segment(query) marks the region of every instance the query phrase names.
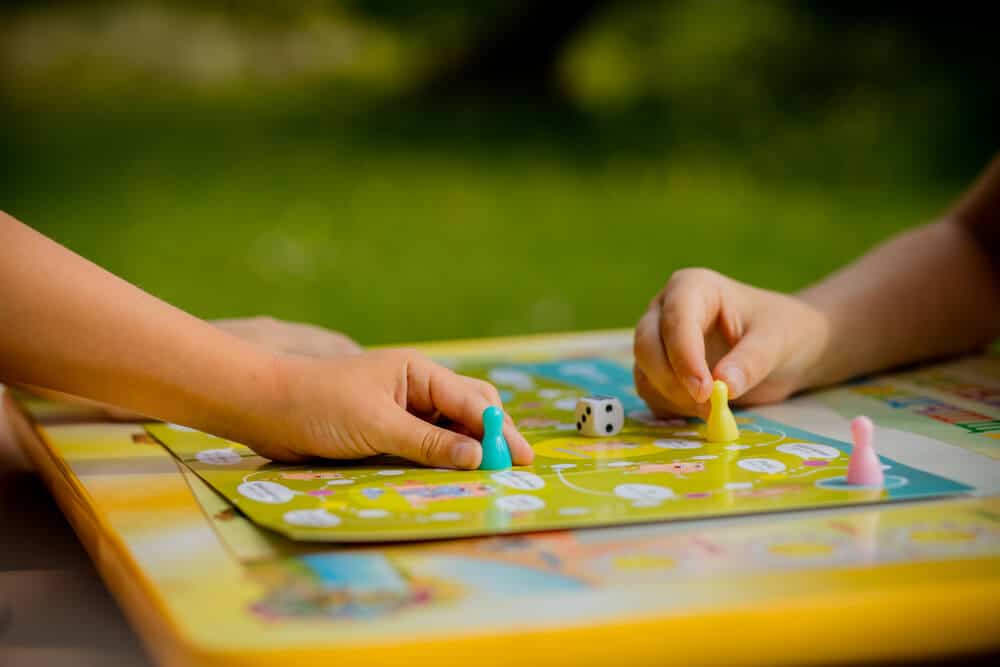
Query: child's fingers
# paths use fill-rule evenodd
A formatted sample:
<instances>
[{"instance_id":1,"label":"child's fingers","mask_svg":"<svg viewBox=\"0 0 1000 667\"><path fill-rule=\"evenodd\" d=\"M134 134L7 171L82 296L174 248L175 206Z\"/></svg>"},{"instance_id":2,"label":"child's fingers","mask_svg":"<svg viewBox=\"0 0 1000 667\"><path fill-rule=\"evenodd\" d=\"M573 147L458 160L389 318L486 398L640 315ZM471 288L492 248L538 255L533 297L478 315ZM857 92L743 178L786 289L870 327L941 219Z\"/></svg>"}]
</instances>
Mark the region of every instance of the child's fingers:
<instances>
[{"instance_id":1,"label":"child's fingers","mask_svg":"<svg viewBox=\"0 0 1000 667\"><path fill-rule=\"evenodd\" d=\"M717 274L705 270L691 269L677 272L640 321L636 328L635 355L637 364L646 374L653 386L665 395L670 393L669 385L678 382L696 405L707 401L711 392L712 377L706 361L705 336L719 314L721 298L716 284Z\"/></svg>"},{"instance_id":2,"label":"child's fingers","mask_svg":"<svg viewBox=\"0 0 1000 667\"><path fill-rule=\"evenodd\" d=\"M431 414L437 412L452 421L457 422L468 428L475 437L482 436L482 412L490 405L500 405L499 394L494 390L490 392L476 385L477 381L461 376L421 355L415 353L406 357L406 405L412 411L419 414Z\"/></svg>"},{"instance_id":3,"label":"child's fingers","mask_svg":"<svg viewBox=\"0 0 1000 667\"><path fill-rule=\"evenodd\" d=\"M654 414L659 417L672 416L679 416L681 413L669 402L664 398L660 392L653 387L648 378L642 370L637 365L634 369L634 383L638 394Z\"/></svg>"},{"instance_id":4,"label":"child's fingers","mask_svg":"<svg viewBox=\"0 0 1000 667\"><path fill-rule=\"evenodd\" d=\"M783 331L765 321L751 325L735 347L716 364L714 375L728 385L730 400L735 400L762 382L774 369L782 342Z\"/></svg>"},{"instance_id":5,"label":"child's fingers","mask_svg":"<svg viewBox=\"0 0 1000 667\"><path fill-rule=\"evenodd\" d=\"M483 433L482 415L488 406L503 407L499 394L493 385L483 381L462 376L423 357L415 356L408 363L408 400L419 411L439 410L445 417L466 427L474 437L481 437ZM524 465L533 461L533 450L509 419L505 419L504 434L509 446L513 462L518 465Z\"/></svg>"},{"instance_id":6,"label":"child's fingers","mask_svg":"<svg viewBox=\"0 0 1000 667\"><path fill-rule=\"evenodd\" d=\"M473 439L450 430L435 426L412 415L393 403L385 408L387 413L383 419L379 420L384 430L376 440L384 445L384 452L399 456L418 463L434 467L465 469L476 469L481 462L482 452L481 444Z\"/></svg>"},{"instance_id":7,"label":"child's fingers","mask_svg":"<svg viewBox=\"0 0 1000 667\"><path fill-rule=\"evenodd\" d=\"M656 300L639 321L636 327L634 341L634 356L636 367L640 369L651 386L662 395L668 394L668 388L672 383L673 371L666 354L661 336L660 323L660 304Z\"/></svg>"},{"instance_id":8,"label":"child's fingers","mask_svg":"<svg viewBox=\"0 0 1000 667\"><path fill-rule=\"evenodd\" d=\"M534 452L532 447L520 432L516 428L512 422L504 424L503 430L504 436L508 444L513 465L527 465L533 462L534 458Z\"/></svg>"},{"instance_id":9,"label":"child's fingers","mask_svg":"<svg viewBox=\"0 0 1000 667\"><path fill-rule=\"evenodd\" d=\"M475 401L469 406L465 408L468 412L467 416L462 420L470 430L471 435L480 438L483 434L482 411L492 405L502 408L502 402L498 390L491 384L485 381L456 374L456 378L466 385L465 391L472 393L478 396L481 400L477 402Z\"/></svg>"},{"instance_id":10,"label":"child's fingers","mask_svg":"<svg viewBox=\"0 0 1000 667\"><path fill-rule=\"evenodd\" d=\"M503 433L509 447L513 464L518 465L528 465L535 459L533 449L524 437L518 430L509 414L504 411L504 418ZM490 405L503 406L498 392L492 384L484 381L472 378L463 378L471 387L473 391L479 393ZM480 413L478 423L471 432L481 437L483 432L482 422Z\"/></svg>"},{"instance_id":11,"label":"child's fingers","mask_svg":"<svg viewBox=\"0 0 1000 667\"><path fill-rule=\"evenodd\" d=\"M659 416L688 416L695 415L701 417L707 416L708 403L695 403L687 391L675 383L670 386L668 391L664 393L653 387L642 370L637 367L634 370L634 378L637 392L653 413Z\"/></svg>"},{"instance_id":12,"label":"child's fingers","mask_svg":"<svg viewBox=\"0 0 1000 667\"><path fill-rule=\"evenodd\" d=\"M518 465L528 465L533 461L534 457L533 449L523 435L519 432L509 414L505 413L504 417L503 434L509 446L513 464ZM461 435L480 440L482 436L482 426L481 422L475 431L462 423L449 420L445 427Z\"/></svg>"},{"instance_id":13,"label":"child's fingers","mask_svg":"<svg viewBox=\"0 0 1000 667\"><path fill-rule=\"evenodd\" d=\"M660 322L660 333L669 362L674 374L695 402L700 403L708 400L711 393L712 379L706 360L705 335L717 317L719 309L718 291L710 286L696 274L686 274L692 278L679 277L663 292Z\"/></svg>"}]
</instances>

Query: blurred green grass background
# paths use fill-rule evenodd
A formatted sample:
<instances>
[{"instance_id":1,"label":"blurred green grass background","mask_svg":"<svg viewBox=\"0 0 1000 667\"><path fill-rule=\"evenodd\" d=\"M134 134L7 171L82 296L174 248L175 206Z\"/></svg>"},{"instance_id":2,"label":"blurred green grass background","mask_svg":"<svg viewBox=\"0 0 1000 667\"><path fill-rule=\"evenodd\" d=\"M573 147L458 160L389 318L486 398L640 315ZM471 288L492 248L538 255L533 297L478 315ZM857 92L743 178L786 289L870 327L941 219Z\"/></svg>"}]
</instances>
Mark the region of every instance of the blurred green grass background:
<instances>
[{"instance_id":1,"label":"blurred green grass background","mask_svg":"<svg viewBox=\"0 0 1000 667\"><path fill-rule=\"evenodd\" d=\"M510 8L497 2L472 11L445 3L435 12L402 12L391 3L294 3L280 11L253 3L238 10L207 10L194 3L26 3L4 8L0 40L0 74L4 89L0 207L92 260L174 304L206 318L261 314L321 324L347 332L366 344L631 326L674 269L704 265L762 286L791 291L823 276L893 233L940 215L995 151L999 132L983 110L980 61L966 49L961 60L939 57L948 44L928 48L925 23L864 14L831 17L791 2L693 2L607 3L561 49L544 91L531 89L531 69L511 87L465 94L428 92L427 79L441 64L461 59L462 45Z\"/></svg>"}]
</instances>

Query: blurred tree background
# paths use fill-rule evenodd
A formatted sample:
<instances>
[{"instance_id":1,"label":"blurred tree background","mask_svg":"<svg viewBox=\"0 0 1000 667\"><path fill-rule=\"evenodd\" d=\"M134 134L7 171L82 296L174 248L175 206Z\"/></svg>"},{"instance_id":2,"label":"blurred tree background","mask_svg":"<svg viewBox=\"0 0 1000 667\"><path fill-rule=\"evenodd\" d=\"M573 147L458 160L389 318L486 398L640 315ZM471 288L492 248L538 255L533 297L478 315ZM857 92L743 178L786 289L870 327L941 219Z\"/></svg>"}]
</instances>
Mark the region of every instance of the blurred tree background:
<instances>
[{"instance_id":1,"label":"blurred tree background","mask_svg":"<svg viewBox=\"0 0 1000 667\"><path fill-rule=\"evenodd\" d=\"M7 2L0 6L0 207L139 286L204 318L267 314L339 328L368 344L632 325L673 269L700 264L770 288L793 291L849 260L890 234L940 215L1000 146L992 24L975 3L933 7L904 3L695 0L539 2L409 3L388 0L210 3L176 2Z\"/></svg>"}]
</instances>

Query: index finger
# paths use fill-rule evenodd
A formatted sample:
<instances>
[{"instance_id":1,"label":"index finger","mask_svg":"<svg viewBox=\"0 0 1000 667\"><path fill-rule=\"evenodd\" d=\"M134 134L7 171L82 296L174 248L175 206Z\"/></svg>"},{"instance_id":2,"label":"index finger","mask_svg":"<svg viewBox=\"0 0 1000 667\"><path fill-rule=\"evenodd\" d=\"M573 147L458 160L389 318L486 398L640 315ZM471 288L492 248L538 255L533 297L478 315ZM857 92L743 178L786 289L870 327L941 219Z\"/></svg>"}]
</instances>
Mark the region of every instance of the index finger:
<instances>
[{"instance_id":1,"label":"index finger","mask_svg":"<svg viewBox=\"0 0 1000 667\"><path fill-rule=\"evenodd\" d=\"M644 374L654 389L665 396L669 391L673 370L667 357L661 335L660 320L660 301L658 297L642 317L636 326L634 344L634 356L636 365Z\"/></svg>"},{"instance_id":2,"label":"index finger","mask_svg":"<svg viewBox=\"0 0 1000 667\"><path fill-rule=\"evenodd\" d=\"M461 376L451 370L422 357L416 357L408 363L407 372L408 400L416 409L427 412L438 411L447 418L464 426L472 433L480 436L483 432L483 412L492 405L502 407L499 394L492 385ZM505 420L504 433L514 465L526 465L533 460L533 451L528 443L509 420Z\"/></svg>"},{"instance_id":3,"label":"index finger","mask_svg":"<svg viewBox=\"0 0 1000 667\"><path fill-rule=\"evenodd\" d=\"M706 360L705 335L715 320L718 313L718 292L700 283L681 282L675 286L666 288L663 292L660 319L660 334L672 369L697 404L709 400L712 384L712 376Z\"/></svg>"}]
</instances>

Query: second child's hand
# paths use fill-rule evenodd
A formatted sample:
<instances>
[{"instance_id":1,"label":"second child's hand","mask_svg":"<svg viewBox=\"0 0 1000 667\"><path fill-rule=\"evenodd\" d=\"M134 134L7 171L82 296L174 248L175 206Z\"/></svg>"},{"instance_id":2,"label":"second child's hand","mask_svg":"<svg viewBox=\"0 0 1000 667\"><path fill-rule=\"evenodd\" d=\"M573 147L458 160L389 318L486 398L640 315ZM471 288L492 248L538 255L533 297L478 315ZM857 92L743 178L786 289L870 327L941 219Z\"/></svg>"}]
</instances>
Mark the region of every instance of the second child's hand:
<instances>
[{"instance_id":1,"label":"second child's hand","mask_svg":"<svg viewBox=\"0 0 1000 667\"><path fill-rule=\"evenodd\" d=\"M636 387L640 395L654 411L660 414L697 415L705 419L714 378L727 382L730 400L740 405L779 400L798 389L821 354L828 338L828 323L821 311L796 298L749 286L707 269L685 269L675 273L654 300L636 327L634 347Z\"/></svg>"},{"instance_id":2,"label":"second child's hand","mask_svg":"<svg viewBox=\"0 0 1000 667\"><path fill-rule=\"evenodd\" d=\"M635 378L638 391L651 409L659 413L706 416L712 378L726 382L733 402L744 405L775 402L801 390L842 382L860 374L882 371L904 364L934 360L981 349L1000 336L1000 154L942 219L898 234L831 275L793 296L753 287L706 269L685 269L674 274L637 325L635 340Z\"/></svg>"}]
</instances>

